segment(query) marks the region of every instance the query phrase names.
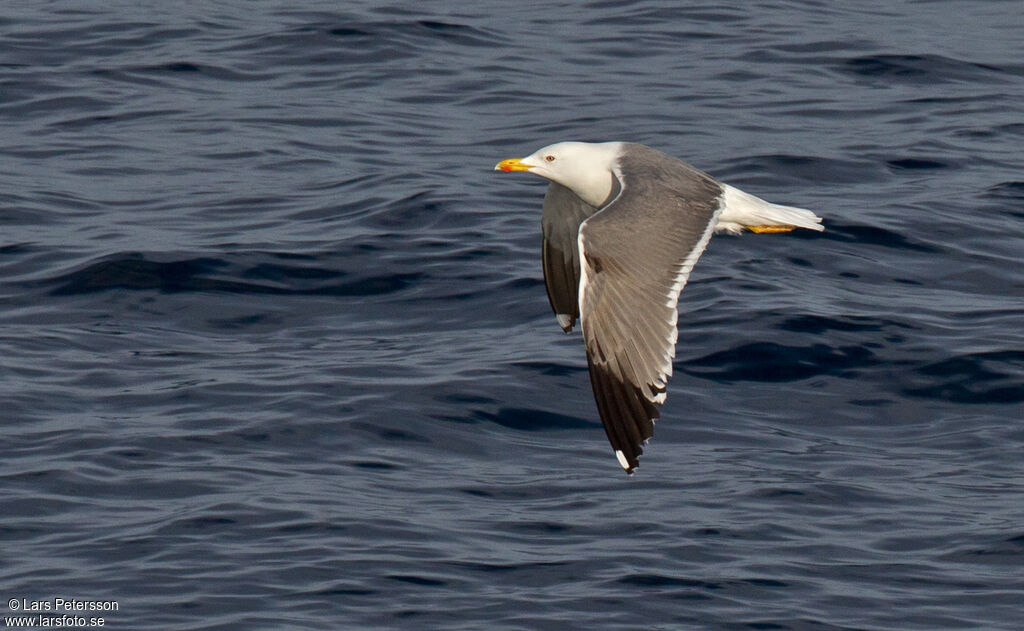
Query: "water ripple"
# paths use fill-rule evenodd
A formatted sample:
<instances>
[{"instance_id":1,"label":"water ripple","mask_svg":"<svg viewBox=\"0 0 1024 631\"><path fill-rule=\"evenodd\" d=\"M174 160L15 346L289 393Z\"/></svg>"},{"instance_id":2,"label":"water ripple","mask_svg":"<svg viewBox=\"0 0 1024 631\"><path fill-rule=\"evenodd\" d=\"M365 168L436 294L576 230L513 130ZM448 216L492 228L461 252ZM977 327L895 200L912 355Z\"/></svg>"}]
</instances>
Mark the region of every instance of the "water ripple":
<instances>
[{"instance_id":1,"label":"water ripple","mask_svg":"<svg viewBox=\"0 0 1024 631\"><path fill-rule=\"evenodd\" d=\"M1015 3L861 5L763 2L740 6L662 1L434 5L360 2L306 7L256 0L197 7L180 3L15 3L0 15L0 430L0 532L8 549L3 578L11 596L120 600L107 625L136 629L608 629L659 628L919 631L1019 628L1024 379L1021 238L1022 53ZM713 238L682 295L676 377L638 474L619 471L596 416L580 333L562 334L546 301L539 261L542 181L492 172L494 162L563 139L638 141L656 147L766 199L812 208L825 219L826 232Z\"/></svg>"}]
</instances>

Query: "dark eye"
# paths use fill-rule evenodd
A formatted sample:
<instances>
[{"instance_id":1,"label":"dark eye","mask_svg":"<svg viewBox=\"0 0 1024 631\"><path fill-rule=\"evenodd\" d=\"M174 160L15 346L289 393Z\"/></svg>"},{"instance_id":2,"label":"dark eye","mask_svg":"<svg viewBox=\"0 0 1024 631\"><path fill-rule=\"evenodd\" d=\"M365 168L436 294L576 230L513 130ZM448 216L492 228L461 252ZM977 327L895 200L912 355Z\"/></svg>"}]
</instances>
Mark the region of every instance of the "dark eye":
<instances>
[{"instance_id":1,"label":"dark eye","mask_svg":"<svg viewBox=\"0 0 1024 631\"><path fill-rule=\"evenodd\" d=\"M548 155L543 159L548 162L552 162L556 159L554 155Z\"/></svg>"}]
</instances>

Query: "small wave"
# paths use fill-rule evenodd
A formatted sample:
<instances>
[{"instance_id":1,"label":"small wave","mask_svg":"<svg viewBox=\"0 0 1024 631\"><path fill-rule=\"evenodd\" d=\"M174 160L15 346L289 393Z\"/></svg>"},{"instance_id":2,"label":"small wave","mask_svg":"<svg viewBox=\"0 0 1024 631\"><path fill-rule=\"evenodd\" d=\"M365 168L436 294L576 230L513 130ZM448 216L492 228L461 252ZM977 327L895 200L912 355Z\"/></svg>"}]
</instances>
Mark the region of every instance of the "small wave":
<instances>
[{"instance_id":1,"label":"small wave","mask_svg":"<svg viewBox=\"0 0 1024 631\"><path fill-rule=\"evenodd\" d=\"M520 361L513 364L515 366L544 375L557 377L571 375L587 371L585 367L551 362L529 361Z\"/></svg>"},{"instance_id":2,"label":"small wave","mask_svg":"<svg viewBox=\"0 0 1024 631\"><path fill-rule=\"evenodd\" d=\"M804 315L786 318L778 327L783 330L803 333L822 334L832 331L857 332L868 332L881 331L891 328L913 328L909 325L891 320L860 316L832 317L813 315Z\"/></svg>"},{"instance_id":3,"label":"small wave","mask_svg":"<svg viewBox=\"0 0 1024 631\"><path fill-rule=\"evenodd\" d=\"M715 591L732 588L756 587L765 588L788 588L790 584L780 580L761 578L733 579L716 581L670 576L662 574L644 573L634 573L621 578L616 581L625 585L659 588L689 588Z\"/></svg>"},{"instance_id":4,"label":"small wave","mask_svg":"<svg viewBox=\"0 0 1024 631\"><path fill-rule=\"evenodd\" d=\"M241 42L233 42L224 47L222 51L244 51L257 56L264 55L273 59L274 65L347 64L358 62L387 60L391 61L415 55L419 50L433 48L440 42L447 46L474 48L484 48L507 43L507 39L497 32L460 23L436 20L389 20L383 21L361 20L345 20L339 24L337 15L312 15L300 13L295 16L307 20L306 24L251 37Z\"/></svg>"},{"instance_id":5,"label":"small wave","mask_svg":"<svg viewBox=\"0 0 1024 631\"><path fill-rule=\"evenodd\" d=\"M939 55L930 54L918 55L902 55L883 54L862 56L846 60L840 64L839 68L842 72L863 77L888 79L911 83L928 83L962 81L980 81L991 82L997 80L1008 71L997 66L955 59Z\"/></svg>"},{"instance_id":6,"label":"small wave","mask_svg":"<svg viewBox=\"0 0 1024 631\"><path fill-rule=\"evenodd\" d=\"M912 158L901 158L887 161L887 164L891 169L899 171L912 170L936 170L949 168L953 166L949 161L936 159Z\"/></svg>"},{"instance_id":7,"label":"small wave","mask_svg":"<svg viewBox=\"0 0 1024 631\"><path fill-rule=\"evenodd\" d=\"M114 255L88 264L84 268L32 283L37 286L51 287L50 294L56 296L94 293L116 289L169 292L219 292L250 294L364 296L394 293L403 290L426 276L418 272L359 276L349 280L339 280L350 275L346 271L310 265L260 262L245 266L226 258L199 257L165 261L155 260L140 252Z\"/></svg>"},{"instance_id":8,"label":"small wave","mask_svg":"<svg viewBox=\"0 0 1024 631\"><path fill-rule=\"evenodd\" d=\"M900 233L875 226L861 225L844 225L831 222L827 231L820 237L866 245L873 245L902 250L907 250L928 253L939 253L939 249L935 247L910 238Z\"/></svg>"},{"instance_id":9,"label":"small wave","mask_svg":"<svg viewBox=\"0 0 1024 631\"><path fill-rule=\"evenodd\" d=\"M471 417L477 421L490 422L512 429L522 431L544 431L592 428L595 423L576 417L559 414L537 409L527 408L501 408L495 413L478 410L472 413Z\"/></svg>"},{"instance_id":10,"label":"small wave","mask_svg":"<svg viewBox=\"0 0 1024 631\"><path fill-rule=\"evenodd\" d=\"M726 169L717 171L716 175L724 179L740 177L750 181L749 173L771 173L770 178L765 178L765 184L777 185L788 178L794 181L814 182L819 184L825 182L838 183L855 183L877 179L880 170L874 161L860 161L833 159L810 155L770 154L766 155L745 156L729 160Z\"/></svg>"},{"instance_id":11,"label":"small wave","mask_svg":"<svg viewBox=\"0 0 1024 631\"><path fill-rule=\"evenodd\" d=\"M999 199L1024 200L1024 181L1008 181L992 186L986 191L985 196L990 198Z\"/></svg>"},{"instance_id":12,"label":"small wave","mask_svg":"<svg viewBox=\"0 0 1024 631\"><path fill-rule=\"evenodd\" d=\"M967 354L924 365L916 370L916 380L921 381L925 380L930 383L904 388L903 393L909 396L943 400L965 404L1010 404L1024 402L1024 351L999 351Z\"/></svg>"},{"instance_id":13,"label":"small wave","mask_svg":"<svg viewBox=\"0 0 1024 631\"><path fill-rule=\"evenodd\" d=\"M1013 536L991 536L980 538L974 537L971 543L960 547L942 555L942 561L964 564L981 563L991 566L1019 567L1024 560L1024 534Z\"/></svg>"},{"instance_id":14,"label":"small wave","mask_svg":"<svg viewBox=\"0 0 1024 631\"><path fill-rule=\"evenodd\" d=\"M134 73L151 76L188 74L201 76L220 81L249 81L265 79L271 76L265 73L251 73L241 72L224 66L186 61L177 61L158 64L132 67L117 72Z\"/></svg>"},{"instance_id":15,"label":"small wave","mask_svg":"<svg viewBox=\"0 0 1024 631\"><path fill-rule=\"evenodd\" d=\"M784 382L797 381L823 375L854 377L858 371L881 363L870 350L862 346L831 347L823 344L816 344L804 347L783 345L772 343L751 343L688 361L680 367L685 374L721 382L749 381L766 382Z\"/></svg>"}]
</instances>

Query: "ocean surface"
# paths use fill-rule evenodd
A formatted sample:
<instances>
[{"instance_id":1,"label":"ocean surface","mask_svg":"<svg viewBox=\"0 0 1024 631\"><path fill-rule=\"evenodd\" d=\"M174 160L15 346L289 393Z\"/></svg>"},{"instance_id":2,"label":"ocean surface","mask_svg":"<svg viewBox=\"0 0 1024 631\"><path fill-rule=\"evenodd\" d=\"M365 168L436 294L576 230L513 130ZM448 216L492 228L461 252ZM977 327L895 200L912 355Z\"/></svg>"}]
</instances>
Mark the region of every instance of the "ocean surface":
<instances>
[{"instance_id":1,"label":"ocean surface","mask_svg":"<svg viewBox=\"0 0 1024 631\"><path fill-rule=\"evenodd\" d=\"M107 606L105 629L610 630L1019 631L1024 625L1024 19L1018 1L680 3L676 2L90 2L4 2L0 10L0 583L5 629L59 598ZM826 232L714 237L681 297L676 373L653 439L634 477L621 472L597 418L580 334L562 335L547 302L540 264L540 178L493 172L495 162L568 139L648 143L766 200L811 208L825 219ZM86 628L97 612L78 609L71 626Z\"/></svg>"}]
</instances>

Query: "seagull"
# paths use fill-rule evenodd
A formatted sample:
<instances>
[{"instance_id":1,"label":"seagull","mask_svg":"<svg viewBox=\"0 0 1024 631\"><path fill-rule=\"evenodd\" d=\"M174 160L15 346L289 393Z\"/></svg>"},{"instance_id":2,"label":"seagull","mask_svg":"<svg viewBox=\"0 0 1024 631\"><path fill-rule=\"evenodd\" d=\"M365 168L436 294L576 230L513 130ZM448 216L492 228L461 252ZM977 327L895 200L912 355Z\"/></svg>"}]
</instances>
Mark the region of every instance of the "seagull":
<instances>
[{"instance_id":1,"label":"seagull","mask_svg":"<svg viewBox=\"0 0 1024 631\"><path fill-rule=\"evenodd\" d=\"M579 318L585 344L591 383L601 421L619 464L631 475L639 465L638 458L651 435L672 373L677 338L678 298L693 268L714 232L780 233L799 228L822 231L821 219L809 210L770 203L722 182L682 161L645 145L623 142L562 142L544 147L526 158L502 160L494 170L529 172L550 180L542 210L542 263L549 302L562 329L568 334Z\"/></svg>"}]
</instances>

